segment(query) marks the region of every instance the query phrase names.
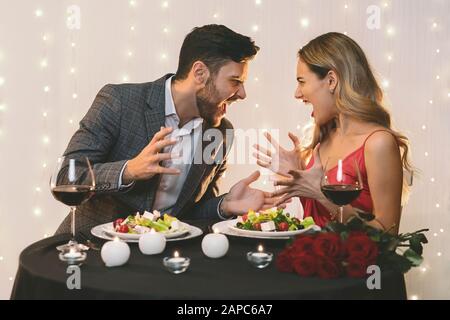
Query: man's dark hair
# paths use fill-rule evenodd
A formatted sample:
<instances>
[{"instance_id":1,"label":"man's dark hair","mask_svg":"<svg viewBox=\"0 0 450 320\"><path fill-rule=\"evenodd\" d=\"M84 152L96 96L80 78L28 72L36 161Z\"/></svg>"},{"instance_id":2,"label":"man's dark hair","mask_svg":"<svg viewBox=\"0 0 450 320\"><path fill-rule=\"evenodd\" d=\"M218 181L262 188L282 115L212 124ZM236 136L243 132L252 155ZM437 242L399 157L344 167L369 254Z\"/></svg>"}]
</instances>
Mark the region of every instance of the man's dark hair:
<instances>
[{"instance_id":1,"label":"man's dark hair","mask_svg":"<svg viewBox=\"0 0 450 320\"><path fill-rule=\"evenodd\" d=\"M259 49L251 38L237 33L222 25L212 24L194 28L185 38L180 51L178 68L175 77L176 81L186 79L195 61L202 61L209 69L212 75L215 75L220 69L224 65L229 61L233 61L238 63L250 60L256 55Z\"/></svg>"}]
</instances>

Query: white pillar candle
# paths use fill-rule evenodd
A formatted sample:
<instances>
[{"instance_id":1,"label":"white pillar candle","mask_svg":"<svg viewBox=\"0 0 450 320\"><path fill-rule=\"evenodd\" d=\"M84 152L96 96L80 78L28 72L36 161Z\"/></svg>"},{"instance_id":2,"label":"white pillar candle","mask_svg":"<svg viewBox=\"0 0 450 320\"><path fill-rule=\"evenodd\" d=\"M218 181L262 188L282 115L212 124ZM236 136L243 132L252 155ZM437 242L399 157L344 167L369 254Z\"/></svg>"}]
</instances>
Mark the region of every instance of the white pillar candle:
<instances>
[{"instance_id":1,"label":"white pillar candle","mask_svg":"<svg viewBox=\"0 0 450 320\"><path fill-rule=\"evenodd\" d=\"M203 253L207 256L211 258L219 258L224 256L227 252L229 248L229 241L225 235L219 233L216 229L215 232L206 235L203 239L201 244Z\"/></svg>"},{"instance_id":2,"label":"white pillar candle","mask_svg":"<svg viewBox=\"0 0 450 320\"><path fill-rule=\"evenodd\" d=\"M151 231L142 235L139 239L139 248L142 253L146 255L150 255L162 253L164 250L166 246L166 239L164 235L155 231L153 228Z\"/></svg>"},{"instance_id":3,"label":"white pillar candle","mask_svg":"<svg viewBox=\"0 0 450 320\"><path fill-rule=\"evenodd\" d=\"M127 243L123 241L122 242L117 236L113 241L109 241L105 243L102 247L101 251L101 255L102 259L107 267L111 267L124 265L128 260L130 256L130 249Z\"/></svg>"}]
</instances>

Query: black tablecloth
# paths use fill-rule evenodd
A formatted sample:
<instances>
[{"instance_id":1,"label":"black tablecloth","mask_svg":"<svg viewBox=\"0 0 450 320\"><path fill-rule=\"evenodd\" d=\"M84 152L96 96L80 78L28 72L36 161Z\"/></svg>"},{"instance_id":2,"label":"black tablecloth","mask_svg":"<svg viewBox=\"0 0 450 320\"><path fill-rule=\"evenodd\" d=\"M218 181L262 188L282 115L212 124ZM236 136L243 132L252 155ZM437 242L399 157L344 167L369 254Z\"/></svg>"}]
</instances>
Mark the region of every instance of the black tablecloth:
<instances>
[{"instance_id":1,"label":"black tablecloth","mask_svg":"<svg viewBox=\"0 0 450 320\"><path fill-rule=\"evenodd\" d=\"M286 240L263 240L233 237L228 237L230 241L230 249L225 257L218 259L211 259L204 256L201 250L202 236L188 240L168 243L164 253L154 256L147 256L140 253L137 244L130 244L131 252L130 260L125 266L110 268L105 267L101 259L99 251L89 250L87 259L81 267L81 289L68 290L66 281L70 274L66 274L67 264L59 260L55 246L67 242L69 235L60 235L39 241L26 248L20 255L19 266L11 296L12 299L407 299L403 275L383 273L381 283L381 290L367 290L365 279L356 279L344 278L333 280L324 280L317 278L302 278L294 273L281 273L276 270L274 262L266 269L257 269L246 261L246 252L255 250L258 244L263 244L266 250L278 254L286 244ZM190 268L184 273L176 275L169 273L162 264L163 257L170 255L177 249L183 256L191 257ZM208 221L193 223L207 232ZM83 230L80 235L87 235L89 230Z\"/></svg>"}]
</instances>

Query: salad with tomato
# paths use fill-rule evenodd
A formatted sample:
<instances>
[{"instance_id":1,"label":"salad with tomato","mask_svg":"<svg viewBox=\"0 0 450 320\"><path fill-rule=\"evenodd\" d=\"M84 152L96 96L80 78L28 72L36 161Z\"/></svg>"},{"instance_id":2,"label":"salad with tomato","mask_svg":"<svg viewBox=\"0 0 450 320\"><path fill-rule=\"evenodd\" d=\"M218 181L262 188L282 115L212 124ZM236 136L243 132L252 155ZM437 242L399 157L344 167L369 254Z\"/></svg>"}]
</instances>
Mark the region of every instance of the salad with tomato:
<instances>
[{"instance_id":1,"label":"salad with tomato","mask_svg":"<svg viewBox=\"0 0 450 320\"><path fill-rule=\"evenodd\" d=\"M134 215L130 215L124 219L123 218L117 219L113 222L113 226L115 231L120 233L137 234L141 234L149 232L153 229L158 232L166 233L178 231L184 228L178 219L174 217L167 214L161 215L159 211L155 210L151 213L146 211L141 215L139 212Z\"/></svg>"},{"instance_id":2,"label":"salad with tomato","mask_svg":"<svg viewBox=\"0 0 450 320\"><path fill-rule=\"evenodd\" d=\"M256 212L252 210L238 218L236 225L237 228L245 230L260 231L292 231L305 229L315 224L315 223L312 217L308 217L303 220L301 220L295 217L291 217L289 213L285 213L282 209L275 210L275 208L261 212Z\"/></svg>"}]
</instances>

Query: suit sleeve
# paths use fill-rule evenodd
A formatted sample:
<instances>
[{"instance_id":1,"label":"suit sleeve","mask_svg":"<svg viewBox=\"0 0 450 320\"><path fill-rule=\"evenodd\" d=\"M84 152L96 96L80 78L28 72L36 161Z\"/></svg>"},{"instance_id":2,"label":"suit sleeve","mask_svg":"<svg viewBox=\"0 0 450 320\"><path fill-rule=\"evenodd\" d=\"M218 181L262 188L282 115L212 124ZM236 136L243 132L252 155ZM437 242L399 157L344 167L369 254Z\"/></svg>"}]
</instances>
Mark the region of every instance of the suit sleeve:
<instances>
[{"instance_id":1,"label":"suit sleeve","mask_svg":"<svg viewBox=\"0 0 450 320\"><path fill-rule=\"evenodd\" d=\"M93 169L96 182L96 191L100 193L107 192L115 192L120 190L120 186L119 182L120 174L127 160L112 162L106 162L107 158L114 146L120 134L120 127L122 107L120 96L116 87L112 85L106 85L100 90L87 113L81 121L79 128L72 137L63 155L69 158L82 158L87 157L93 165Z\"/></svg>"}]
</instances>

